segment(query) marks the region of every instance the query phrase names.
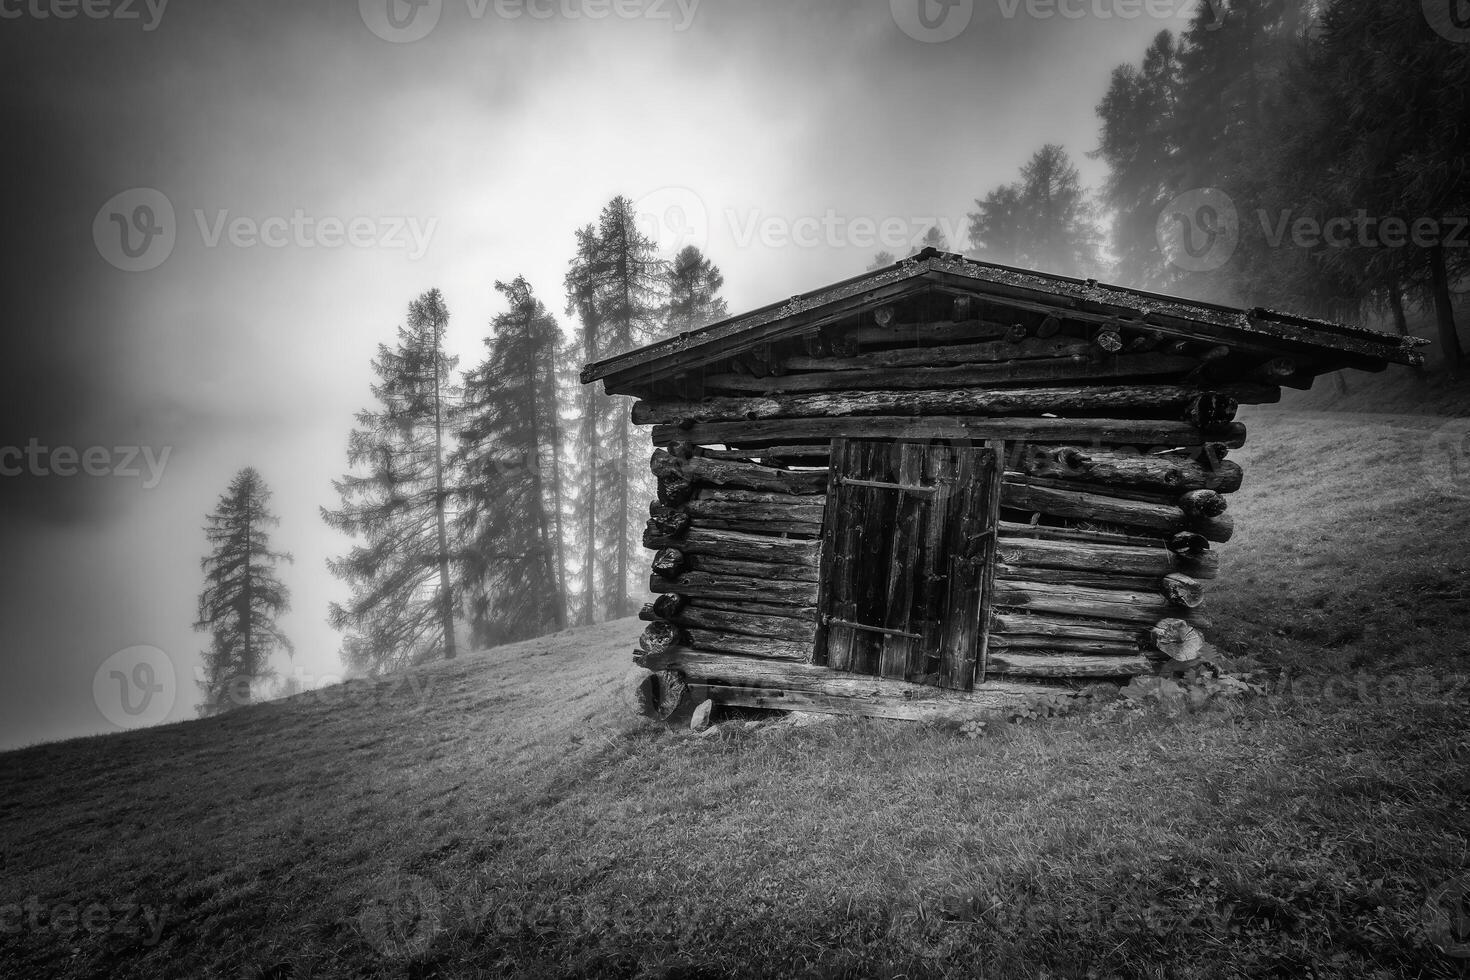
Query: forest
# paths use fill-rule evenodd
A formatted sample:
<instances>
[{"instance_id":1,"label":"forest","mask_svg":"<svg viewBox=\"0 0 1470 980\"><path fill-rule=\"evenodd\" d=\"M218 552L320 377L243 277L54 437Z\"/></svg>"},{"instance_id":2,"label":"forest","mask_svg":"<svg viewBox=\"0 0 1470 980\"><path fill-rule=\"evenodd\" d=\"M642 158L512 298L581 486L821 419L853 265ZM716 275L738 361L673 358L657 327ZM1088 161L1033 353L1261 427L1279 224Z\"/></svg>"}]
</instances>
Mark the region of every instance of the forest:
<instances>
[{"instance_id":1,"label":"forest","mask_svg":"<svg viewBox=\"0 0 1470 980\"><path fill-rule=\"evenodd\" d=\"M1022 166L1014 182L979 192L968 215L968 242L952 243L936 227L914 243L1005 264L1249 307L1261 306L1408 333L1411 310L1435 324L1430 369L1455 378L1464 366L1454 309L1469 275L1470 38L1452 20L1425 15L1418 5L1359 0L1236 0L1202 6L1185 31L1159 33L1135 63L1118 65L1097 102L1097 145L1081 150L1107 168L1101 187L1088 189L1066 147L1047 143ZM327 562L352 595L329 610L349 670L373 676L415 663L634 614L644 585L640 533L652 493L648 444L630 423L628 401L576 380L581 366L727 317L720 268L696 246L660 256L634 201L620 195L574 235L558 319L523 276L495 283L506 309L490 322L482 361L464 368L446 352L450 302L435 288L412 300L395 343L376 350L371 405L357 414L334 507L322 507L322 520L356 540L349 552ZM267 537L269 490L243 470L214 514L198 628L212 631L203 712L240 704L238 678L266 677L272 651L290 648L273 621L289 600ZM869 269L901 259L884 251Z\"/></svg>"}]
</instances>

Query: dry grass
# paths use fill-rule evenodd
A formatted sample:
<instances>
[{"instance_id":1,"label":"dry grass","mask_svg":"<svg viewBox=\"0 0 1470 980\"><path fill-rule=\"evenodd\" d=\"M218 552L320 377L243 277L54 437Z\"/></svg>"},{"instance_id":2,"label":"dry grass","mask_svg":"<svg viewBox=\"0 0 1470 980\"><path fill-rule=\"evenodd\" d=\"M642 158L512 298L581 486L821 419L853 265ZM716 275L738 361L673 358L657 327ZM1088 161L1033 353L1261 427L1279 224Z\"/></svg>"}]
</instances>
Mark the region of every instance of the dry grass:
<instances>
[{"instance_id":1,"label":"dry grass","mask_svg":"<svg viewBox=\"0 0 1470 980\"><path fill-rule=\"evenodd\" d=\"M21 976L812 976L1381 977L1462 975L1434 928L1435 888L1466 876L1470 740L1465 673L1467 500L1416 476L1428 429L1357 420L1350 425L1256 415L1236 515L1241 530L1211 601L1222 648L1307 677L1313 692L1194 712L1119 710L1003 729L972 741L949 729L858 721L727 723L706 739L632 720L617 691L639 623L625 620L420 669L401 682L262 706L219 719L7 753L0 818L5 873L0 930L0 973ZM53 928L55 912L104 905L113 931ZM124 935L126 905L155 913ZM33 899L38 915L5 916L4 905ZM1335 671L1345 680L1322 697L1321 680Z\"/></svg>"}]
</instances>

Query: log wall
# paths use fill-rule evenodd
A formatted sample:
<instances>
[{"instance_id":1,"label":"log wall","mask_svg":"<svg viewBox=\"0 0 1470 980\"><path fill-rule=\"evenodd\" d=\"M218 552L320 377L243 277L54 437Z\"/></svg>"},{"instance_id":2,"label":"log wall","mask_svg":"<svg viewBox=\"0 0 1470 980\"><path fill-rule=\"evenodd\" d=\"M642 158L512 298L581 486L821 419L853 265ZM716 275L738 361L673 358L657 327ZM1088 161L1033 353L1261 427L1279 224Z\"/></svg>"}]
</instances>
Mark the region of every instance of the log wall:
<instances>
[{"instance_id":1,"label":"log wall","mask_svg":"<svg viewBox=\"0 0 1470 980\"><path fill-rule=\"evenodd\" d=\"M650 669L676 669L735 704L800 703L812 709L922 717L944 712L957 693L831 671L809 664L819 624L821 544L831 438L973 443L999 439L1004 453L988 632L988 670L974 690L1016 694L1029 684L1142 674L1199 655L1206 625L1201 602L1221 569L1214 545L1230 540L1234 529L1227 497L1241 486L1242 472L1227 456L1246 436L1235 416L1239 404L1275 402L1280 388L1264 383L1263 354L1164 339L1125 325L1076 325L1050 316L1019 324L977 319L902 323L889 312L840 331L818 330L797 349L731 359L727 367L663 392L645 390L633 409L634 422L651 426L659 498L652 502L644 542L655 554L639 662Z\"/></svg>"}]
</instances>

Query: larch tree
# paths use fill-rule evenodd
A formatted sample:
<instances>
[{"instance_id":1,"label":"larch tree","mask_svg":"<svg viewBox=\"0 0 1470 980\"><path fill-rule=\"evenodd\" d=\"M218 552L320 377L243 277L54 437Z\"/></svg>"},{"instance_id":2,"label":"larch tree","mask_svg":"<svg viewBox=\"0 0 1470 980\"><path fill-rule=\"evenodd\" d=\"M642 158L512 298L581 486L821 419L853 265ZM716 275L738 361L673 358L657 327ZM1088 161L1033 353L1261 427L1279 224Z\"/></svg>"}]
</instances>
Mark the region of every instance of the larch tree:
<instances>
[{"instance_id":1,"label":"larch tree","mask_svg":"<svg viewBox=\"0 0 1470 980\"><path fill-rule=\"evenodd\" d=\"M335 628L349 632L342 654L349 667L375 674L441 655L448 660L456 655L455 625L456 593L449 570L454 557L448 535L447 498L453 479L447 471L446 446L458 416L451 376L457 360L444 352L444 336L450 316L438 289L423 294L410 304L406 326L399 329L397 346L380 345L371 366L379 380L370 388L379 405L358 413L348 447L348 466L356 470L333 483L342 503L337 510L320 510L327 525L364 540L343 557L327 561L329 569L353 588L349 602L330 606L329 620Z\"/></svg>"},{"instance_id":2,"label":"larch tree","mask_svg":"<svg viewBox=\"0 0 1470 980\"><path fill-rule=\"evenodd\" d=\"M1089 154L1107 164L1108 172L1102 191L1102 202L1113 216L1111 241L1117 264L1116 278L1128 286L1165 288L1174 277L1159 246L1155 229L1161 212L1178 190L1173 129L1179 70L1177 47L1172 33L1161 30L1147 49L1140 68L1125 64L1114 69L1108 90L1095 110L1102 122L1098 148Z\"/></svg>"},{"instance_id":3,"label":"larch tree","mask_svg":"<svg viewBox=\"0 0 1470 980\"><path fill-rule=\"evenodd\" d=\"M984 199L976 201L978 210L968 215L972 254L986 260L1072 276L1090 276L1097 264L1097 232L1079 173L1061 145L1047 144L1035 153L1022 168L1018 182L994 189Z\"/></svg>"},{"instance_id":4,"label":"larch tree","mask_svg":"<svg viewBox=\"0 0 1470 980\"><path fill-rule=\"evenodd\" d=\"M275 572L279 563L292 561L290 554L271 549L269 531L280 523L270 510L271 492L255 469L246 467L234 477L212 513L207 515L204 533L211 552L200 561L206 584L198 599L196 630L210 632L210 644L203 654L203 677L197 682L203 696L197 710L205 717L250 703L257 685L274 675L269 662L276 649L292 654L293 646L276 621L289 607L289 592Z\"/></svg>"},{"instance_id":5,"label":"larch tree","mask_svg":"<svg viewBox=\"0 0 1470 980\"><path fill-rule=\"evenodd\" d=\"M464 479L458 495L462 505L455 526L461 585L475 644L487 646L543 635L567 626L564 532L561 515L563 445L558 376L562 340L559 327L523 277L494 284L510 305L508 311L494 317L485 360L465 375L463 419L455 462Z\"/></svg>"},{"instance_id":6,"label":"larch tree","mask_svg":"<svg viewBox=\"0 0 1470 980\"><path fill-rule=\"evenodd\" d=\"M949 251L949 246L945 235L937 224L928 228L917 244L911 248L909 255L914 255L926 248L932 248L945 252Z\"/></svg>"},{"instance_id":7,"label":"larch tree","mask_svg":"<svg viewBox=\"0 0 1470 980\"><path fill-rule=\"evenodd\" d=\"M668 337L699 328L726 318L728 314L726 302L719 294L724 284L724 277L718 268L695 245L686 245L668 266L665 288L667 299L663 336Z\"/></svg>"},{"instance_id":8,"label":"larch tree","mask_svg":"<svg viewBox=\"0 0 1470 980\"><path fill-rule=\"evenodd\" d=\"M604 208L597 224L578 232L576 253L566 278L569 309L581 322L581 355L591 361L619 354L659 338L664 328L667 284L666 263L656 256L654 243L640 231L632 202L619 195ZM632 557L640 546L632 509L635 487L646 484L647 454L641 449L635 454L626 397L610 398L593 393L588 399L589 416L583 422L582 447L595 453L584 471L587 538L584 577L595 574L603 589L599 598L586 581L584 617L600 612L615 619L631 613Z\"/></svg>"}]
</instances>

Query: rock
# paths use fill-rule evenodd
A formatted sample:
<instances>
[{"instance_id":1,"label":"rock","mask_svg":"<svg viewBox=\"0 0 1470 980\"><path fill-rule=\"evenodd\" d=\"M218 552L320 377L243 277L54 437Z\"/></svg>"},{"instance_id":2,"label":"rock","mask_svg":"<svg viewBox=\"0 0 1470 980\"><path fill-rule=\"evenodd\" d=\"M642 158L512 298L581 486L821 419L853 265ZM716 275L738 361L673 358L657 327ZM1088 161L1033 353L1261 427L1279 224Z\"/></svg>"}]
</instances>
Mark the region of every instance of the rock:
<instances>
[{"instance_id":1,"label":"rock","mask_svg":"<svg viewBox=\"0 0 1470 980\"><path fill-rule=\"evenodd\" d=\"M715 705L711 699L705 699L694 709L690 721L690 728L697 732L703 732L710 728L712 723L712 717Z\"/></svg>"}]
</instances>

